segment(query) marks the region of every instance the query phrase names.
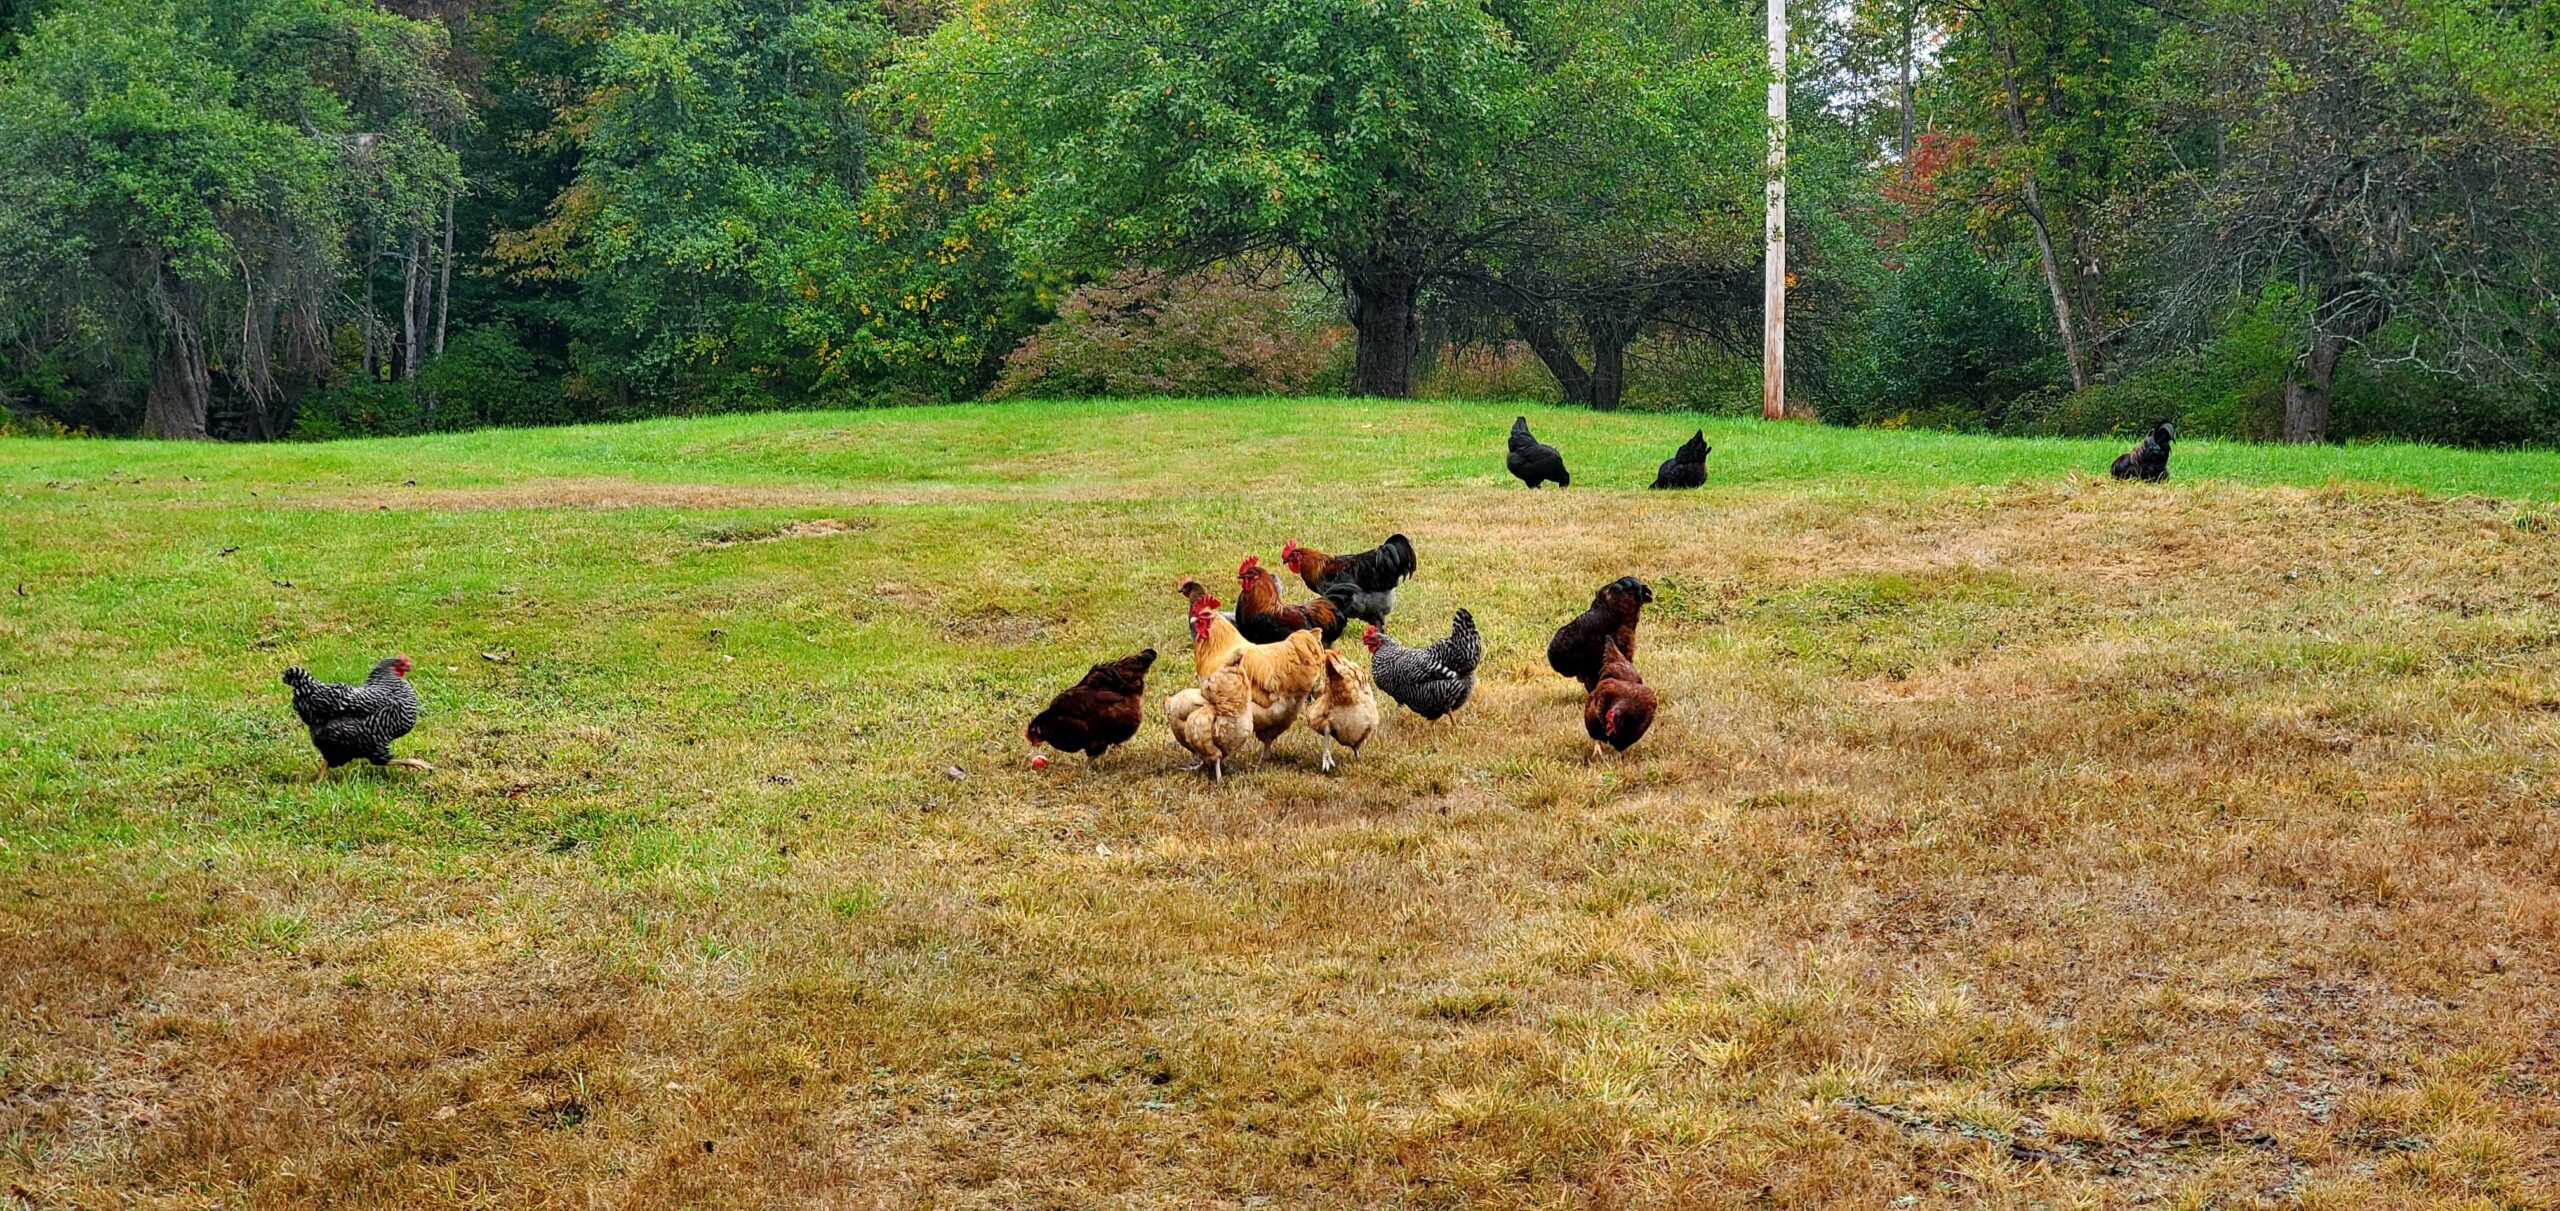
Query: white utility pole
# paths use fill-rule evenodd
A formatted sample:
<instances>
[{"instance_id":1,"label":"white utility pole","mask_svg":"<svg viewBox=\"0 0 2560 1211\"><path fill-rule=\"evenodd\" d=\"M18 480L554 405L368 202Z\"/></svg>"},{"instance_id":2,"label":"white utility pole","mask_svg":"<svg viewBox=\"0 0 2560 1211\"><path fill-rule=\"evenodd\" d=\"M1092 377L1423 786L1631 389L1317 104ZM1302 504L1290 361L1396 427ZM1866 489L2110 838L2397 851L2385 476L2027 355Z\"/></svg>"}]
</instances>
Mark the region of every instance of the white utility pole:
<instances>
[{"instance_id":1,"label":"white utility pole","mask_svg":"<svg viewBox=\"0 0 2560 1211\"><path fill-rule=\"evenodd\" d=\"M1768 85L1769 157L1766 208L1764 271L1764 420L1782 419L1785 414L1785 315L1787 278L1785 189L1786 185L1787 72L1786 67L1787 17L1784 0L1766 0L1768 49L1771 78Z\"/></svg>"}]
</instances>

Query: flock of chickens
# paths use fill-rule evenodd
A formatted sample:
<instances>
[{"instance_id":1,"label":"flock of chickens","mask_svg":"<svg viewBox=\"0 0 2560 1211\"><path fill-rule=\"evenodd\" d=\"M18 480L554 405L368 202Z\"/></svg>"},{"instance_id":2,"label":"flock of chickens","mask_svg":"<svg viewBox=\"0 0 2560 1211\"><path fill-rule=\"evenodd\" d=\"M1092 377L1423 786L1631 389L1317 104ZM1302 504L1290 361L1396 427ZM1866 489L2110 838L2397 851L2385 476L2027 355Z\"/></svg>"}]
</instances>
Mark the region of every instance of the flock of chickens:
<instances>
[{"instance_id":1,"label":"flock of chickens","mask_svg":"<svg viewBox=\"0 0 2560 1211\"><path fill-rule=\"evenodd\" d=\"M1471 697L1483 642L1469 610L1457 609L1447 638L1426 647L1406 647L1384 633L1396 589L1417 570L1415 551L1399 533L1369 551L1338 557L1286 540L1281 560L1316 596L1295 606L1283 602L1277 578L1252 555L1239 566L1237 604L1230 613L1194 579L1177 586L1188 603L1197 685L1169 696L1163 708L1176 740L1221 782L1225 765L1256 741L1264 752L1300 719L1324 741L1320 767L1331 773L1336 743L1356 754L1380 724L1376 693L1431 722L1459 711ZM1634 664L1638 621L1654 594L1643 581L1627 575L1600 587L1587 610L1557 630L1548 647L1549 666L1585 688L1583 719L1593 755L1626 751L1648 732L1660 703ZM360 686L319 682L298 666L282 674L326 773L352 761L428 770L426 761L392 756L389 746L413 730L421 714L407 656L380 660ZM1152 648L1092 669L1031 721L1024 734L1030 745L1086 754L1091 763L1135 737L1145 716L1145 682L1158 654ZM1507 468L1528 487L1571 484L1560 450L1536 439L1521 416L1510 429ZM2117 479L2165 480L2174 427L2164 422L2109 468ZM1652 489L1702 487L1710 451L1701 429L1659 467ZM1372 656L1367 671L1333 647L1353 620L1365 624L1360 641Z\"/></svg>"},{"instance_id":2,"label":"flock of chickens","mask_svg":"<svg viewBox=\"0 0 2560 1211\"><path fill-rule=\"evenodd\" d=\"M1471 697L1483 642L1470 610L1456 610L1448 637L1426 647L1406 647L1383 631L1396 588L1417 568L1412 543L1400 533L1366 552L1335 557L1288 540L1282 560L1316 596L1298 605L1283 604L1275 576L1250 555L1239 565L1237 603L1231 614L1195 579L1177 586L1187 603L1197 684L1167 697L1163 711L1176 740L1221 782L1226 764L1258 742L1263 754L1299 721L1324 741L1319 765L1331 773L1337 744L1356 755L1381 722L1377 693L1426 720L1437 721L1461 709ZM1585 687L1584 723L1596 756L1604 748L1622 752L1640 740L1652 723L1659 701L1632 663L1640 612L1654 595L1640 579L1623 577L1599 589L1590 608L1558 631L1549 645L1549 665ZM1029 744L1085 754L1091 763L1138 734L1146 712L1145 682L1158 654L1150 648L1117 661L1093 666L1081 681L1056 696L1024 730ZM1360 641L1372 657L1367 671L1332 646L1353 618L1366 624ZM1034 754L1034 768L1046 768L1047 757Z\"/></svg>"}]
</instances>

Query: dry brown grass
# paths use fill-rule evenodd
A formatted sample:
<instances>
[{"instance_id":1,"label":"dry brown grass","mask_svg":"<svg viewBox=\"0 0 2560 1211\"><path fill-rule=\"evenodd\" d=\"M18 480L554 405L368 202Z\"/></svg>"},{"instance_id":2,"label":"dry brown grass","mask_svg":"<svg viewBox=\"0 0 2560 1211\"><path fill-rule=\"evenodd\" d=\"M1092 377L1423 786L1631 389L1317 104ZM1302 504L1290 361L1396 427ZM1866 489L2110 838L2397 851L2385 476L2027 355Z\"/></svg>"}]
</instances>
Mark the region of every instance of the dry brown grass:
<instances>
[{"instance_id":1,"label":"dry brown grass","mask_svg":"<svg viewBox=\"0 0 2560 1211\"><path fill-rule=\"evenodd\" d=\"M1888 498L1387 490L1327 519L1313 494L1268 503L1301 536L1405 529L1423 552L1399 628L1429 636L1469 604L1492 642L1477 701L1452 724L1395 716L1339 777L1316 775L1310 737L1218 790L1187 774L1158 721L1100 772L1020 767L1019 720L1057 671L1179 635L1169 568L1217 573L1282 535L1203 541L1178 510L1058 503L1033 546L931 569L897 562L922 523L879 514L822 542L735 545L778 579L794 566L870 611L917 615L916 642L1048 649L1040 673L939 685L929 711L656 742L645 725L445 738L433 797L501 817L514 796L600 795L710 848L660 864L587 845L378 843L326 854L253 830L24 857L0 885L0 1206L1009 1207L1144 1206L2550 1207L2560 1186L2560 823L2551 752L2560 731L2560 541L2499 503L2346 490L2135 488L2078 480ZM1545 672L1539 644L1604 579L1633 571L1656 584L1643 670L1666 704L1652 735L1618 763L1582 766L1577 688ZM1115 535L1137 549L1124 584L1078 593L1085 547ZM641 569L706 540L662 527L628 540Z\"/></svg>"}]
</instances>

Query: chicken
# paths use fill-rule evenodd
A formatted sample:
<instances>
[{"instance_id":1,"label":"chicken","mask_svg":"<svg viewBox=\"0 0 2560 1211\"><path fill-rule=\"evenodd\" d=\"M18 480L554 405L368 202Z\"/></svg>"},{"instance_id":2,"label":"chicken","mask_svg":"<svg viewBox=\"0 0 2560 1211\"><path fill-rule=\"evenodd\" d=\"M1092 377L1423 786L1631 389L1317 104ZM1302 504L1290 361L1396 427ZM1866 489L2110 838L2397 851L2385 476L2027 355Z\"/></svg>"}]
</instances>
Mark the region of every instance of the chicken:
<instances>
[{"instance_id":1,"label":"chicken","mask_svg":"<svg viewBox=\"0 0 2560 1211\"><path fill-rule=\"evenodd\" d=\"M1373 625L1364 634L1364 644L1372 654L1372 675L1376 687L1397 703L1427 720L1437 720L1460 709L1472 695L1473 675L1481 659L1481 638L1470 612L1463 608L1456 611L1451 633L1446 639L1421 649L1401 646Z\"/></svg>"},{"instance_id":2,"label":"chicken","mask_svg":"<svg viewBox=\"0 0 2560 1211\"><path fill-rule=\"evenodd\" d=\"M1309 729L1326 739L1321 758L1321 770L1329 773L1335 768L1331 750L1337 741L1354 755L1379 724L1379 711L1368 675L1346 656L1329 651L1324 654L1324 676L1314 696L1304 710Z\"/></svg>"},{"instance_id":3,"label":"chicken","mask_svg":"<svg viewBox=\"0 0 2560 1211\"><path fill-rule=\"evenodd\" d=\"M1084 752L1093 765L1110 749L1132 740L1142 721L1145 680L1158 654L1151 647L1119 661L1093 665L1080 682L1057 695L1026 727L1025 738L1033 747L1049 744L1062 752Z\"/></svg>"},{"instance_id":4,"label":"chicken","mask_svg":"<svg viewBox=\"0 0 2560 1211\"><path fill-rule=\"evenodd\" d=\"M2167 480L2170 451L2175 435L2173 423L2163 422L2155 427L2141 444L2114 460L2109 473L2116 479L2136 479L2146 482L2159 482Z\"/></svg>"},{"instance_id":5,"label":"chicken","mask_svg":"<svg viewBox=\"0 0 2560 1211\"><path fill-rule=\"evenodd\" d=\"M1713 448L1705 442L1702 428L1677 450L1672 458L1660 464L1655 481L1649 486L1653 489L1684 489L1702 487L1706 477L1706 458Z\"/></svg>"},{"instance_id":6,"label":"chicken","mask_svg":"<svg viewBox=\"0 0 2560 1211\"><path fill-rule=\"evenodd\" d=\"M1280 643L1296 630L1320 631L1322 646L1329 648L1339 637L1347 622L1339 608L1332 602L1320 597L1298 606L1282 605L1277 580L1268 569L1260 567L1258 556L1248 557L1238 569L1240 590L1234 618L1235 624L1247 641L1257 643Z\"/></svg>"},{"instance_id":7,"label":"chicken","mask_svg":"<svg viewBox=\"0 0 2560 1211\"><path fill-rule=\"evenodd\" d=\"M1166 700L1166 714L1178 743L1201 758L1212 770L1214 779L1222 783L1224 761L1239 754L1252 737L1250 689L1240 668L1229 666L1213 672L1200 687L1182 690Z\"/></svg>"},{"instance_id":8,"label":"chicken","mask_svg":"<svg viewBox=\"0 0 2560 1211\"><path fill-rule=\"evenodd\" d=\"M1305 702L1323 675L1325 651L1314 631L1298 631L1280 643L1247 645L1236 660L1251 689L1253 732L1262 743L1266 757L1273 744L1294 723Z\"/></svg>"},{"instance_id":9,"label":"chicken","mask_svg":"<svg viewBox=\"0 0 2560 1211\"><path fill-rule=\"evenodd\" d=\"M1650 729L1658 704L1657 697L1612 638L1604 638L1598 678L1586 696L1583 713L1586 732L1594 743L1589 756L1598 757L1604 745L1620 754L1636 743Z\"/></svg>"},{"instance_id":10,"label":"chicken","mask_svg":"<svg viewBox=\"0 0 2560 1211\"><path fill-rule=\"evenodd\" d=\"M1393 606L1393 591L1415 572L1416 562L1411 542L1399 532L1371 550L1348 556L1332 556L1284 539L1282 562L1301 577L1306 587L1330 600L1344 615L1383 627Z\"/></svg>"},{"instance_id":11,"label":"chicken","mask_svg":"<svg viewBox=\"0 0 2560 1211\"><path fill-rule=\"evenodd\" d=\"M1246 643L1233 624L1216 612L1217 599L1204 597L1194 601L1192 619L1195 642L1195 660L1204 684L1216 672L1231 665L1243 671L1250 691L1253 734L1264 744L1266 756L1272 743L1291 725L1322 674L1324 650L1315 631L1297 631L1280 643L1256 644Z\"/></svg>"},{"instance_id":12,"label":"chicken","mask_svg":"<svg viewBox=\"0 0 2560 1211\"><path fill-rule=\"evenodd\" d=\"M1652 590L1640 580L1630 575L1611 582L1596 592L1590 608L1563 627L1553 636L1547 653L1551 668L1561 675L1578 679L1588 691L1599 679L1603 644L1613 639L1622 655L1632 662L1636 649L1636 631L1642 606L1654 600Z\"/></svg>"},{"instance_id":13,"label":"chicken","mask_svg":"<svg viewBox=\"0 0 2560 1211\"><path fill-rule=\"evenodd\" d=\"M1220 601L1207 595L1197 581L1186 579L1179 587L1190 603L1190 619L1194 637L1195 673L1204 682L1213 671L1233 662L1247 643L1228 617L1218 612Z\"/></svg>"},{"instance_id":14,"label":"chicken","mask_svg":"<svg viewBox=\"0 0 2560 1211\"><path fill-rule=\"evenodd\" d=\"M1373 549L1346 556L1332 556L1289 539L1284 541L1282 562L1299 575L1310 590L1321 592L1325 586L1346 579L1369 591L1390 591L1414 574L1417 565L1413 547L1405 534L1394 534Z\"/></svg>"},{"instance_id":15,"label":"chicken","mask_svg":"<svg viewBox=\"0 0 2560 1211\"><path fill-rule=\"evenodd\" d=\"M325 763L321 775L360 758L375 764L429 771L433 767L421 759L392 757L389 745L410 733L420 719L419 698L406 677L413 667L406 655L379 660L361 686L316 681L301 667L288 668L280 679L293 690L292 705Z\"/></svg>"},{"instance_id":16,"label":"chicken","mask_svg":"<svg viewBox=\"0 0 2560 1211\"><path fill-rule=\"evenodd\" d=\"M1510 472L1533 490L1543 482L1551 481L1562 487L1569 487L1569 474L1560 453L1556 448L1537 441L1530 433L1525 416L1516 418L1510 433L1507 466Z\"/></svg>"}]
</instances>

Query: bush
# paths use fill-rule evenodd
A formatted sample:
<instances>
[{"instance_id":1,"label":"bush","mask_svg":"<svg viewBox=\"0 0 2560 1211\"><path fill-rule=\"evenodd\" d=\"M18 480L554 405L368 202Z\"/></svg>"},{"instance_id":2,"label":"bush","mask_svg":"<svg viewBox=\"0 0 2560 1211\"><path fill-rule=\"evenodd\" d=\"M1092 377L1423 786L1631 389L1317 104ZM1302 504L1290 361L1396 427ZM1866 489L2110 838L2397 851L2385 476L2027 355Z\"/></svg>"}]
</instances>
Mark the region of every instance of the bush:
<instances>
[{"instance_id":1,"label":"bush","mask_svg":"<svg viewBox=\"0 0 2560 1211\"><path fill-rule=\"evenodd\" d=\"M1059 305L1057 318L1041 328L1008 356L989 398L1155 396L1301 395L1340 387L1348 381L1349 331L1342 323L1319 320L1306 298L1288 288L1230 271L1168 276L1132 269L1075 290Z\"/></svg>"},{"instance_id":2,"label":"bush","mask_svg":"<svg viewBox=\"0 0 2560 1211\"><path fill-rule=\"evenodd\" d=\"M1417 371L1415 398L1469 401L1527 401L1561 403L1563 393L1551 374L1524 343L1514 341L1454 342L1432 352L1429 363Z\"/></svg>"},{"instance_id":3,"label":"bush","mask_svg":"<svg viewBox=\"0 0 2560 1211\"><path fill-rule=\"evenodd\" d=\"M2015 274L2005 274L1959 240L1916 244L1912 257L1881 293L1867 323L1868 338L1843 356L1836 388L1821 401L1824 418L1837 422L1983 430L2003 429L2012 400L2050 387L2063 371L2062 361L2043 327L2042 313Z\"/></svg>"},{"instance_id":4,"label":"bush","mask_svg":"<svg viewBox=\"0 0 2560 1211\"><path fill-rule=\"evenodd\" d=\"M300 441L458 430L487 426L517 426L570 423L584 418L557 381L542 372L536 358L521 345L512 326L499 322L463 330L448 345L445 353L420 365L415 385L357 379L306 397L296 412L290 436Z\"/></svg>"}]
</instances>

